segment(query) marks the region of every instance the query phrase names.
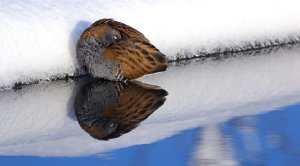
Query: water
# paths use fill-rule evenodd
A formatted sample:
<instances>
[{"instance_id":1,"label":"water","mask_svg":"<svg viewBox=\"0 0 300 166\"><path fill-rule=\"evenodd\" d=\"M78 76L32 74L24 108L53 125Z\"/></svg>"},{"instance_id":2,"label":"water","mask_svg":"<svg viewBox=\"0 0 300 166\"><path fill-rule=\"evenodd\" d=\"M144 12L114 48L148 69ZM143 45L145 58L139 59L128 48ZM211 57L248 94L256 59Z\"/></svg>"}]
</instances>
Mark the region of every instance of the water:
<instances>
[{"instance_id":1,"label":"water","mask_svg":"<svg viewBox=\"0 0 300 166\"><path fill-rule=\"evenodd\" d=\"M300 49L297 45L291 48L253 52L246 54L236 54L226 58L222 57L190 61L173 64L166 72L145 77L131 83L115 83L90 79L86 77L73 80L65 80L20 86L16 89L0 91L0 156L1 165L64 165L68 164L77 165L298 165L300 158L300 136L299 132L300 86Z\"/></svg>"}]
</instances>

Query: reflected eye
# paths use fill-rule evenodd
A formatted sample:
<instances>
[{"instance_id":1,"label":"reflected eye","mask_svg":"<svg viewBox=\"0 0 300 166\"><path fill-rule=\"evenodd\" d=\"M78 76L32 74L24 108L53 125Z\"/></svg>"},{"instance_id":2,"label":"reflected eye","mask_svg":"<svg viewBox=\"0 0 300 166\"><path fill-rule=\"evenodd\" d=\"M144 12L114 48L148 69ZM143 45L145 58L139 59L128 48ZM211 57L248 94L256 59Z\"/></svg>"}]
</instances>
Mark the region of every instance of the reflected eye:
<instances>
[{"instance_id":1,"label":"reflected eye","mask_svg":"<svg viewBox=\"0 0 300 166\"><path fill-rule=\"evenodd\" d=\"M116 41L118 38L115 34L113 37Z\"/></svg>"},{"instance_id":2,"label":"reflected eye","mask_svg":"<svg viewBox=\"0 0 300 166\"><path fill-rule=\"evenodd\" d=\"M110 126L111 128L114 127L114 123L111 123Z\"/></svg>"}]
</instances>

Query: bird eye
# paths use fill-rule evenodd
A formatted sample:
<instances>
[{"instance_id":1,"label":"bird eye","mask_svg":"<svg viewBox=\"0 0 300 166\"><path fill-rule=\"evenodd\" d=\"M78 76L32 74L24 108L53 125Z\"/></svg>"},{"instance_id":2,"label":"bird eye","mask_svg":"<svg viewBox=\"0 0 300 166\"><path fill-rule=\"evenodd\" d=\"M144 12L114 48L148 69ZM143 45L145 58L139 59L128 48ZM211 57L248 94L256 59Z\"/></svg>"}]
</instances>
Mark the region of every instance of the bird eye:
<instances>
[{"instance_id":1,"label":"bird eye","mask_svg":"<svg viewBox=\"0 0 300 166\"><path fill-rule=\"evenodd\" d=\"M111 123L110 126L111 128L114 127L114 123Z\"/></svg>"}]
</instances>

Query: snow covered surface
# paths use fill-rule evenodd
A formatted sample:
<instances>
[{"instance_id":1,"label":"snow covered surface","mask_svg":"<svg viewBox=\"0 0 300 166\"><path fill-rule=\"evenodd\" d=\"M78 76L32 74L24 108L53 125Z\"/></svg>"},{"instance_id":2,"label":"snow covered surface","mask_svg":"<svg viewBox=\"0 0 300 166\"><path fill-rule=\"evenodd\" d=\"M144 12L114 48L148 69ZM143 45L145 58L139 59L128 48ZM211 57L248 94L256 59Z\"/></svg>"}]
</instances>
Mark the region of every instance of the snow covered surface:
<instances>
[{"instance_id":1,"label":"snow covered surface","mask_svg":"<svg viewBox=\"0 0 300 166\"><path fill-rule=\"evenodd\" d=\"M72 81L59 81L26 86L19 90L7 90L0 93L0 155L65 156L82 156L103 153L117 149L135 145L152 143L171 136L181 131L195 127L213 125L220 123L237 116L243 116L257 114L277 109L284 106L300 102L300 77L299 73L300 67L300 48L285 50L279 50L274 53L264 55L235 57L218 60L210 60L198 62L193 62L189 65L175 66L170 67L166 72L141 78L140 81L151 84L158 85L169 92L165 104L156 111L138 127L132 131L109 141L99 141L94 139L82 130L73 116L74 112L73 108L74 100L79 85Z\"/></svg>"},{"instance_id":2,"label":"snow covered surface","mask_svg":"<svg viewBox=\"0 0 300 166\"><path fill-rule=\"evenodd\" d=\"M95 21L101 18L112 18L130 25L144 33L158 48L171 58L183 57L230 50L240 50L291 42L296 42L300 40L300 13L298 0L241 0L191 0L185 1L181 0L169 1L165 0L149 1L126 0L112 1L87 1L81 0L59 1L46 0L42 1L32 0L1 0L0 5L0 87L11 87L13 83L49 79L53 77L63 77L67 75L73 75L77 66L74 52L76 43L82 31Z\"/></svg>"}]
</instances>

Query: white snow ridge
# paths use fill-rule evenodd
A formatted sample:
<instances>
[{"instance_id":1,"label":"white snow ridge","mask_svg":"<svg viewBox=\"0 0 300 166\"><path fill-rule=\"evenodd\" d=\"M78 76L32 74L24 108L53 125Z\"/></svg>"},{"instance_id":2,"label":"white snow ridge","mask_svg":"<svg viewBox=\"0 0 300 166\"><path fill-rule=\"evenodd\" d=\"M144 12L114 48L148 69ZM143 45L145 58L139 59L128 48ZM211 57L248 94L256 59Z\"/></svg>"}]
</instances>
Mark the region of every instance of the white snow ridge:
<instances>
[{"instance_id":1,"label":"white snow ridge","mask_svg":"<svg viewBox=\"0 0 300 166\"><path fill-rule=\"evenodd\" d=\"M225 1L219 0L176 0L171 2L166 0L149 1L129 1L125 0L113 1L95 1L71 0L66 2L49 0L41 1L33 0L15 1L1 0L0 5L0 88L8 88L17 82L28 82L36 80L46 80L55 77L63 77L67 75L74 75L77 65L75 57L75 45L82 31L93 22L102 18L112 18L130 25L145 34L150 41L171 59L189 56L199 56L205 54L226 51L237 51L287 43L294 43L300 41L300 19L299 0L267 0L263 1L257 0L229 0Z\"/></svg>"}]
</instances>

